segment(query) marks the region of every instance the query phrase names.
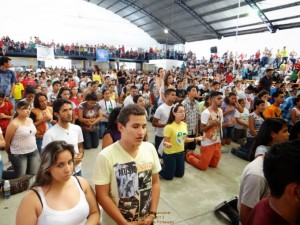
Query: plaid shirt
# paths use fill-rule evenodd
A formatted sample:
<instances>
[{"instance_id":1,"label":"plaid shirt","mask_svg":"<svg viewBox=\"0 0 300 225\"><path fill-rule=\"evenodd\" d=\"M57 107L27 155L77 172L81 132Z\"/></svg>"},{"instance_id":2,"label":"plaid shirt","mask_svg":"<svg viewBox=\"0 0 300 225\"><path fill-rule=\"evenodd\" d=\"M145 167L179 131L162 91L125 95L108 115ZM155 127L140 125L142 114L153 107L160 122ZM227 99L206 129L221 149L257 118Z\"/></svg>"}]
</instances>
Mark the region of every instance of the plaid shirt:
<instances>
[{"instance_id":1,"label":"plaid shirt","mask_svg":"<svg viewBox=\"0 0 300 225\"><path fill-rule=\"evenodd\" d=\"M184 106L185 112L185 120L187 125L188 131L188 135L195 135L196 133L196 129L199 118L200 112L198 104L198 100L197 102L196 100L192 101L188 98L187 97L184 101L183 99L182 105Z\"/></svg>"},{"instance_id":2,"label":"plaid shirt","mask_svg":"<svg viewBox=\"0 0 300 225\"><path fill-rule=\"evenodd\" d=\"M291 123L290 111L291 111L294 106L295 108L294 101L295 97L293 96L291 96L284 100L284 101L281 105L280 107L282 112L282 118L286 120L290 125Z\"/></svg>"}]
</instances>

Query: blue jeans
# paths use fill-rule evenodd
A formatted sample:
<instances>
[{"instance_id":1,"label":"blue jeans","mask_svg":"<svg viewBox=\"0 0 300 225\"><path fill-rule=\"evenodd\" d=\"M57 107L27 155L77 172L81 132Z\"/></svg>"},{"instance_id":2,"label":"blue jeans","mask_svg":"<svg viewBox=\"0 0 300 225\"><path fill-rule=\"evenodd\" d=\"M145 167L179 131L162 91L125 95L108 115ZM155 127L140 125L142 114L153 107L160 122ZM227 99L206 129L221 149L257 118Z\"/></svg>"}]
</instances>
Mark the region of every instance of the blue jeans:
<instances>
[{"instance_id":1,"label":"blue jeans","mask_svg":"<svg viewBox=\"0 0 300 225\"><path fill-rule=\"evenodd\" d=\"M179 177L179 178L183 177L185 171L185 167L184 152L179 152L181 153L169 154L163 154L164 167L159 173L163 178L167 180L171 180L175 177Z\"/></svg>"},{"instance_id":2,"label":"blue jeans","mask_svg":"<svg viewBox=\"0 0 300 225\"><path fill-rule=\"evenodd\" d=\"M102 120L99 124L99 139L102 139L103 137L103 135L105 131L107 128L108 122L103 122Z\"/></svg>"},{"instance_id":3,"label":"blue jeans","mask_svg":"<svg viewBox=\"0 0 300 225\"><path fill-rule=\"evenodd\" d=\"M247 140L245 144L240 148L233 152L234 155L245 160L249 161L249 153L252 146L255 140L255 138L253 137L247 137Z\"/></svg>"},{"instance_id":4,"label":"blue jeans","mask_svg":"<svg viewBox=\"0 0 300 225\"><path fill-rule=\"evenodd\" d=\"M44 140L41 138L37 138L36 136L36 141L37 147L39 152L41 153L42 141Z\"/></svg>"},{"instance_id":5,"label":"blue jeans","mask_svg":"<svg viewBox=\"0 0 300 225\"><path fill-rule=\"evenodd\" d=\"M99 130L96 130L92 132L88 132L83 130L82 132L83 132L84 141L83 146L84 144L84 149L86 149L97 148L99 145Z\"/></svg>"},{"instance_id":6,"label":"blue jeans","mask_svg":"<svg viewBox=\"0 0 300 225\"><path fill-rule=\"evenodd\" d=\"M40 165L40 155L37 149L35 151L25 154L10 154L9 158L11 162L13 167L13 171L4 171L3 174L3 178L6 179L15 179L23 175L27 174L36 175L39 167Z\"/></svg>"}]
</instances>

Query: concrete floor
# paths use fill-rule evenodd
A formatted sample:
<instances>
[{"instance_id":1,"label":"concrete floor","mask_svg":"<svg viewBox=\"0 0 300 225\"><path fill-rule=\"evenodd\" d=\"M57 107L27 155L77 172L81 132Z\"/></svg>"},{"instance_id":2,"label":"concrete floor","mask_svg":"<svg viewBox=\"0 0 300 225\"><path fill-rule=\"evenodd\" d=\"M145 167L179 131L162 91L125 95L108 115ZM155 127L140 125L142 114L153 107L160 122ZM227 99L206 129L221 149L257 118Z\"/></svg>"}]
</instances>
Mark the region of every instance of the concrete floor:
<instances>
[{"instance_id":1,"label":"concrete floor","mask_svg":"<svg viewBox=\"0 0 300 225\"><path fill-rule=\"evenodd\" d=\"M220 215L213 212L214 207L221 202L230 198L238 195L240 176L247 162L240 159L232 155L229 150L237 145L233 143L229 146L222 147L222 158L217 168L214 169L210 168L206 171L201 171L186 163L186 170L183 178L176 178L171 181L161 180L161 194L156 222L157 225L164 224L189 225L213 225L230 224L229 221ZM26 192L11 196L7 201L0 198L0 225L11 225L15 224L15 217L19 203ZM93 149L85 152L83 164L83 175L91 184L94 162L99 149ZM150 124L148 131L150 142L154 143L154 129ZM8 166L6 153L3 150L1 153L5 168ZM199 146L196 150L199 151Z\"/></svg>"}]
</instances>

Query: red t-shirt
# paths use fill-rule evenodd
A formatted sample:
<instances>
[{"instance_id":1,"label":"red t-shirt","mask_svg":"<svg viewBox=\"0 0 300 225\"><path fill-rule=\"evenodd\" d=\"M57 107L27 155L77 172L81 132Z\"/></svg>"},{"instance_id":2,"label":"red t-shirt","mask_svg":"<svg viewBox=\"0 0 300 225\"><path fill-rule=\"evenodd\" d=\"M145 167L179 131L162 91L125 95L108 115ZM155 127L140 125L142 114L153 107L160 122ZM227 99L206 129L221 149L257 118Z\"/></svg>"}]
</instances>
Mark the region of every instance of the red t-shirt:
<instances>
[{"instance_id":1,"label":"red t-shirt","mask_svg":"<svg viewBox=\"0 0 300 225\"><path fill-rule=\"evenodd\" d=\"M2 113L6 115L10 115L10 112L13 108L13 106L11 102L3 102L5 103L1 106L0 107L0 114ZM2 130L3 134L7 133L6 132L6 130L10 122L10 119L0 119L0 126Z\"/></svg>"},{"instance_id":2,"label":"red t-shirt","mask_svg":"<svg viewBox=\"0 0 300 225\"><path fill-rule=\"evenodd\" d=\"M22 80L21 83L23 84L24 90L25 95L26 93L26 89L28 85L30 85L35 86L36 84L37 83L33 80L27 79Z\"/></svg>"},{"instance_id":3,"label":"red t-shirt","mask_svg":"<svg viewBox=\"0 0 300 225\"><path fill-rule=\"evenodd\" d=\"M266 199L263 199L258 203L256 205L252 210L250 214L249 219L247 225L290 225L290 223L288 222L283 218L276 212L272 209L269 203L269 198L264 198Z\"/></svg>"},{"instance_id":4,"label":"red t-shirt","mask_svg":"<svg viewBox=\"0 0 300 225\"><path fill-rule=\"evenodd\" d=\"M256 52L255 57L255 59L259 59L260 57L260 52Z\"/></svg>"}]
</instances>

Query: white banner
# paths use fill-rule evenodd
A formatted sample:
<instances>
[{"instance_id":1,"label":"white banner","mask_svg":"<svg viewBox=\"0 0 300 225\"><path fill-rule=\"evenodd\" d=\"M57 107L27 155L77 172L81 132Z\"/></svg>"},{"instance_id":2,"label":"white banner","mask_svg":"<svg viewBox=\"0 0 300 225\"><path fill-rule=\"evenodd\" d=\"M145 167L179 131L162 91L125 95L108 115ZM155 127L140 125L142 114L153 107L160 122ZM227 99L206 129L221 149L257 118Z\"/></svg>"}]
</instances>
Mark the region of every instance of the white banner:
<instances>
[{"instance_id":1,"label":"white banner","mask_svg":"<svg viewBox=\"0 0 300 225\"><path fill-rule=\"evenodd\" d=\"M38 61L53 60L55 59L54 54L54 48L52 47L46 47L41 45L37 45L37 59Z\"/></svg>"}]
</instances>

